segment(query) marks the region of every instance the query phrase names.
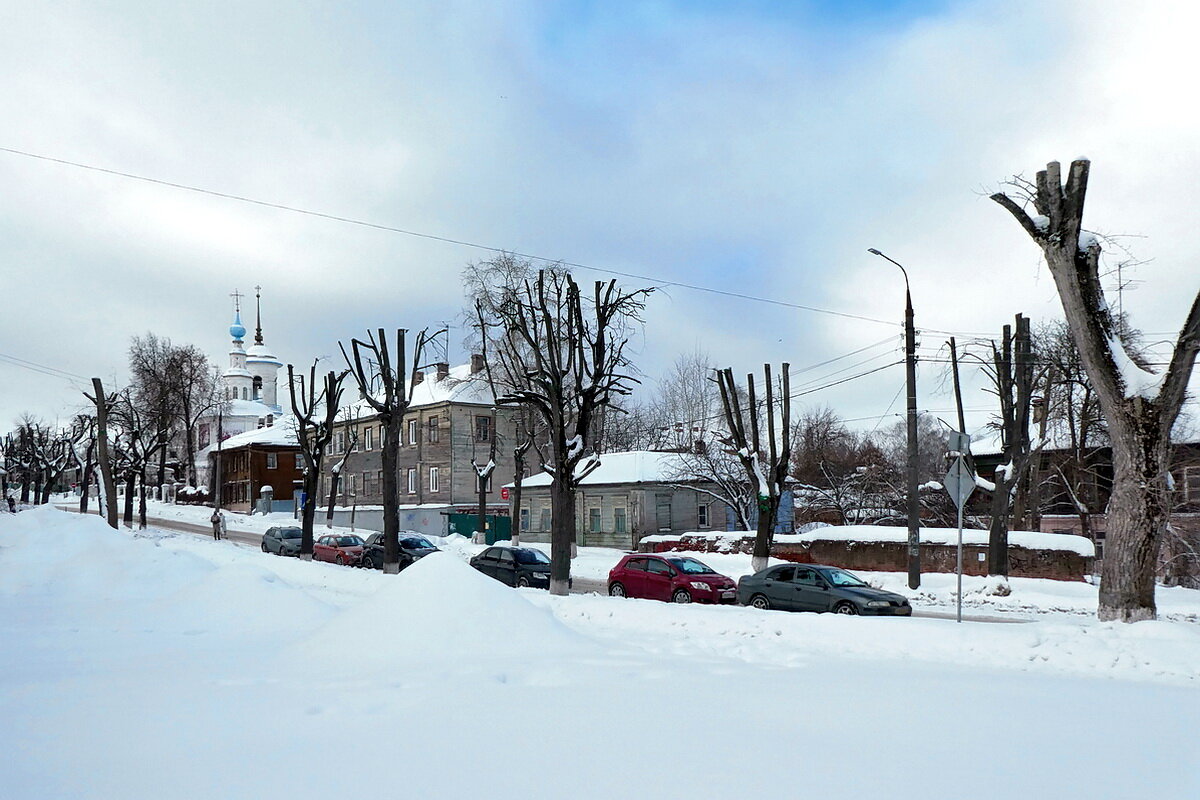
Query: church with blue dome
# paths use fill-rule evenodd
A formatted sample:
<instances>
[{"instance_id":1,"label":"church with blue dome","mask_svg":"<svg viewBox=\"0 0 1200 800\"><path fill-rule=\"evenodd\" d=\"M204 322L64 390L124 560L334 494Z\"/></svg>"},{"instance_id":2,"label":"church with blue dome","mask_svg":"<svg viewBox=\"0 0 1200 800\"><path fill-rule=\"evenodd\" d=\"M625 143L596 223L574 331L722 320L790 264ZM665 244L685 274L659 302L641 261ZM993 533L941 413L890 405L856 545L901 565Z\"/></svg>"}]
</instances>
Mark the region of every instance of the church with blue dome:
<instances>
[{"instance_id":1,"label":"church with blue dome","mask_svg":"<svg viewBox=\"0 0 1200 800\"><path fill-rule=\"evenodd\" d=\"M229 365L221 375L222 389L226 406L221 425L225 437L256 428L270 427L283 413L278 394L278 373L283 364L265 343L263 336L261 306L261 287L256 286L256 323L254 341L249 347L244 346L247 329L241 318L240 293L234 292L234 319L228 330L233 344L229 352Z\"/></svg>"}]
</instances>

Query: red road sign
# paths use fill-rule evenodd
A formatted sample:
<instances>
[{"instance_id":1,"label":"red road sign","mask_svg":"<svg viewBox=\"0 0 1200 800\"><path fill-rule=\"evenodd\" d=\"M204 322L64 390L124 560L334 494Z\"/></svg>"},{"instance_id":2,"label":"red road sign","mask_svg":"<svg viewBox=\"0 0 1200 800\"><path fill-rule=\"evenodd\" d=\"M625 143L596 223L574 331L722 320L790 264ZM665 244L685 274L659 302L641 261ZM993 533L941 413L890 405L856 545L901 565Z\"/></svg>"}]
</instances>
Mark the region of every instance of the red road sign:
<instances>
[{"instance_id":1,"label":"red road sign","mask_svg":"<svg viewBox=\"0 0 1200 800\"><path fill-rule=\"evenodd\" d=\"M509 489L506 487L501 487L501 500L509 500Z\"/></svg>"}]
</instances>

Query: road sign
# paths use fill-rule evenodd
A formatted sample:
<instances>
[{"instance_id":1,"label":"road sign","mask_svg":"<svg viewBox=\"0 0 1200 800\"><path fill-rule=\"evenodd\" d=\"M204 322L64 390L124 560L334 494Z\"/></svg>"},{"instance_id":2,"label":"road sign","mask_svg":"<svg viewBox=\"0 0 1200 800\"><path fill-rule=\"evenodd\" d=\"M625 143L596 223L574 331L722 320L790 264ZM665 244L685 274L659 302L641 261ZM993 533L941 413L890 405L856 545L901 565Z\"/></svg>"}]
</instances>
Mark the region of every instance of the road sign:
<instances>
[{"instance_id":1,"label":"road sign","mask_svg":"<svg viewBox=\"0 0 1200 800\"><path fill-rule=\"evenodd\" d=\"M968 499L975 489L975 478L967 467L963 458L957 457L946 475L943 483L946 490L960 510L964 507Z\"/></svg>"},{"instance_id":2,"label":"road sign","mask_svg":"<svg viewBox=\"0 0 1200 800\"><path fill-rule=\"evenodd\" d=\"M969 434L956 431L950 431L948 438L948 450L952 452L966 454L969 450L971 439Z\"/></svg>"},{"instance_id":3,"label":"road sign","mask_svg":"<svg viewBox=\"0 0 1200 800\"><path fill-rule=\"evenodd\" d=\"M502 500L508 500L510 495L510 490L506 487L502 487L500 492Z\"/></svg>"}]
</instances>

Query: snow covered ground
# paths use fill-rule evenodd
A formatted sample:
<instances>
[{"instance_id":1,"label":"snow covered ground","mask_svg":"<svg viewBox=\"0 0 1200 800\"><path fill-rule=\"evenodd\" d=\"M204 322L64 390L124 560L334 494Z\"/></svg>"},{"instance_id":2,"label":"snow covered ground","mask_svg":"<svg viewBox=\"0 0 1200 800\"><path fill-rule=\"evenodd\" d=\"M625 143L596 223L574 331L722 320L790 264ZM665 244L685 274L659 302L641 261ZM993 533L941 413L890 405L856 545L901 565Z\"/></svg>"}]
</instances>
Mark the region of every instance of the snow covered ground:
<instances>
[{"instance_id":1,"label":"snow covered ground","mask_svg":"<svg viewBox=\"0 0 1200 800\"><path fill-rule=\"evenodd\" d=\"M1200 796L1200 766L1193 722L1200 706L1200 625L1185 620L1105 625L1078 613L1057 614L1023 625L797 614L512 590L473 571L452 553L431 556L398 576L268 556L251 547L169 532L114 532L97 519L44 508L0 517L0 763L0 795L6 798L303 798L361 796L461 798L551 798L809 796L912 798L970 797L1187 798Z\"/></svg>"}]
</instances>

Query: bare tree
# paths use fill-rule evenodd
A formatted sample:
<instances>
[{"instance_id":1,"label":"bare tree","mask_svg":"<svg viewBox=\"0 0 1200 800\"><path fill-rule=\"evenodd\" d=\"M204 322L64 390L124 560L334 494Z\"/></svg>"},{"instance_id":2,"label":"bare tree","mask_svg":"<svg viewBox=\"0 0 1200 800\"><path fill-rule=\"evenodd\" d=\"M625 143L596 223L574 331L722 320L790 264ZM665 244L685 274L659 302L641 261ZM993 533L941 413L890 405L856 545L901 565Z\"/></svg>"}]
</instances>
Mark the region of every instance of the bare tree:
<instances>
[{"instance_id":1,"label":"bare tree","mask_svg":"<svg viewBox=\"0 0 1200 800\"><path fill-rule=\"evenodd\" d=\"M747 375L748 400L745 415L738 399L738 392L731 368L717 373L726 422L729 432L729 445L740 461L758 500L758 524L752 556L752 567L757 572L767 566L791 456L790 381L790 366L786 362L782 364L777 427L777 412L770 364L764 365L765 403L767 423L765 448L760 423L760 411L756 398L754 374ZM749 418L749 432L746 423L747 413Z\"/></svg>"},{"instance_id":2,"label":"bare tree","mask_svg":"<svg viewBox=\"0 0 1200 800\"><path fill-rule=\"evenodd\" d=\"M322 463L333 432L342 394L342 384L348 372L337 373L330 371L325 375L322 390L317 392L316 362L313 363L306 383L303 375L295 375L293 365L288 365L288 383L290 400L296 427L296 434L304 464L304 503L301 510L301 533L300 559L311 561L313 550L313 526L318 499L317 495Z\"/></svg>"},{"instance_id":3,"label":"bare tree","mask_svg":"<svg viewBox=\"0 0 1200 800\"><path fill-rule=\"evenodd\" d=\"M394 350L390 347L385 330L380 328L376 334L369 332L367 341L352 338L350 351L343 345L339 345L364 400L376 412L382 429L381 454L383 481L384 572L390 574L399 573L399 511L398 454L402 423L411 401L415 374L424 367L422 360L425 347L434 336L440 335L443 331L430 335L423 329L417 337L412 362L413 376L409 375L406 362L406 330L397 330Z\"/></svg>"},{"instance_id":4,"label":"bare tree","mask_svg":"<svg viewBox=\"0 0 1200 800\"><path fill-rule=\"evenodd\" d=\"M1165 372L1153 373L1134 362L1122 341L1116 319L1105 299L1099 273L1101 246L1098 238L1081 228L1091 162L1081 158L1072 163L1064 186L1059 163L1053 161L1038 173L1030 198L1038 215L1031 217L1019 203L1001 191L991 197L1012 215L1043 252L1064 309L1065 317L1109 428L1112 443L1114 478L1107 522L1107 537L1099 597L1099 617L1103 620L1134 621L1156 618L1155 572L1160 542L1169 520L1168 471L1172 431L1181 408L1200 344L1200 292L1194 299Z\"/></svg>"},{"instance_id":5,"label":"bare tree","mask_svg":"<svg viewBox=\"0 0 1200 800\"><path fill-rule=\"evenodd\" d=\"M342 473L348 458L357 449L358 439L357 417L351 419L347 410L346 415L346 422L344 426L347 434L345 438L345 446L341 458L332 465L330 472L330 485L328 497L326 517L326 526L332 529L337 494Z\"/></svg>"},{"instance_id":6,"label":"bare tree","mask_svg":"<svg viewBox=\"0 0 1200 800\"><path fill-rule=\"evenodd\" d=\"M100 474L100 484L102 488L106 522L114 529L118 527L118 519L115 483L112 456L109 450L108 435L109 417L116 402L116 394L106 394L100 378L93 378L93 395L83 394L96 406L96 441L97 461Z\"/></svg>"},{"instance_id":7,"label":"bare tree","mask_svg":"<svg viewBox=\"0 0 1200 800\"><path fill-rule=\"evenodd\" d=\"M133 504L136 493L138 497L138 527L143 530L146 526L146 480L148 468L156 455L165 449L170 432L168 427L164 427L158 409L151 409L148 413L137 400L132 390L128 388L119 394L113 410L113 418L118 430L115 440L116 462L123 475L126 484L125 523L132 528L133 522Z\"/></svg>"},{"instance_id":8,"label":"bare tree","mask_svg":"<svg viewBox=\"0 0 1200 800\"><path fill-rule=\"evenodd\" d=\"M1030 430L1033 390L1038 377L1033 357L1029 319L1017 314L1014 335L1012 326L1005 325L1000 344L993 342L990 364L985 362L984 370L999 401L999 419L997 424L1001 433L1002 463L995 469L989 530L988 575L1007 576L1009 571L1008 552L1009 521L1017 489L1024 483L1032 454Z\"/></svg>"},{"instance_id":9,"label":"bare tree","mask_svg":"<svg viewBox=\"0 0 1200 800\"><path fill-rule=\"evenodd\" d=\"M590 442L596 413L629 393L636 382L626 350L629 324L640 320L650 288L625 292L613 281L595 283L591 297L586 299L570 274L560 269L545 269L505 294L494 310L494 324L485 318L485 330L493 328L493 359L512 383L498 400L499 404L527 406L536 413L550 438L542 467L551 474L551 594L563 595L569 590L571 558L576 530L575 487L601 463Z\"/></svg>"},{"instance_id":10,"label":"bare tree","mask_svg":"<svg viewBox=\"0 0 1200 800\"><path fill-rule=\"evenodd\" d=\"M79 513L88 514L90 489L97 442L96 427L96 417L90 414L78 414L72 424L72 438L70 452L76 466L80 486Z\"/></svg>"}]
</instances>

